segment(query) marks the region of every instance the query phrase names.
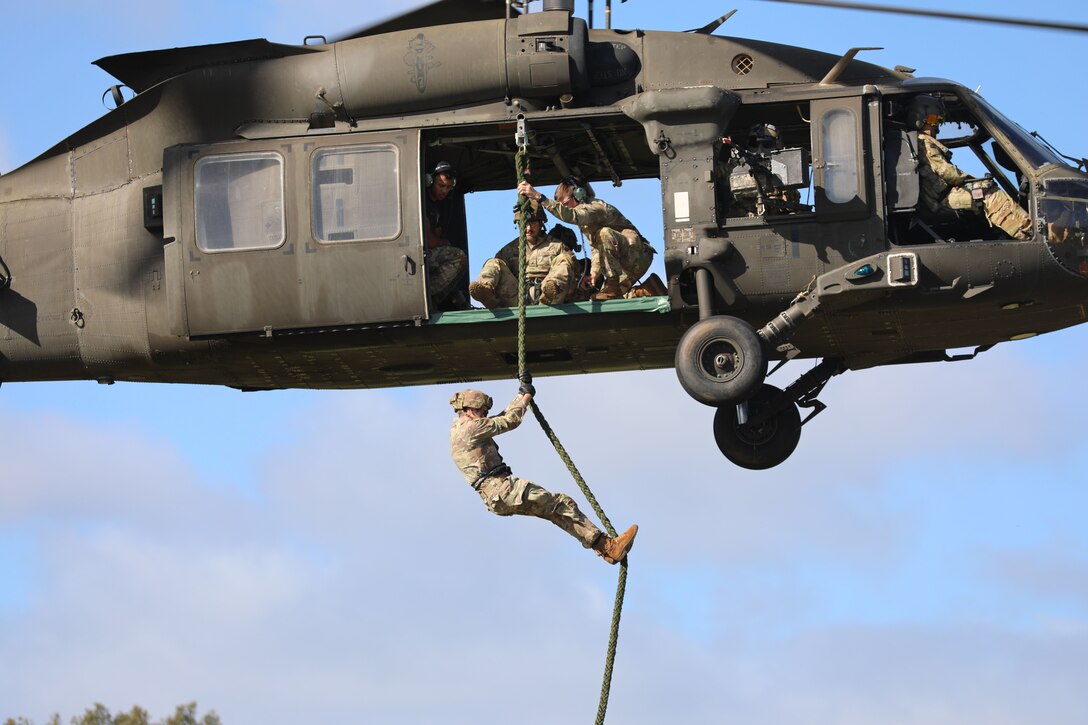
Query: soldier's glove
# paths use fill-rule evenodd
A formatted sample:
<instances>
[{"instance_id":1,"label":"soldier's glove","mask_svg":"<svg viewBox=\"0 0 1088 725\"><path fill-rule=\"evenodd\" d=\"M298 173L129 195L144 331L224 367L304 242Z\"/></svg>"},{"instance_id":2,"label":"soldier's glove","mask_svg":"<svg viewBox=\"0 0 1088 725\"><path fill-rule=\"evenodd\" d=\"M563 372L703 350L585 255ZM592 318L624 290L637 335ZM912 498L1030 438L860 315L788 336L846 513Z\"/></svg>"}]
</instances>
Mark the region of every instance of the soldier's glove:
<instances>
[{"instance_id":1,"label":"soldier's glove","mask_svg":"<svg viewBox=\"0 0 1088 725\"><path fill-rule=\"evenodd\" d=\"M526 394L535 397L535 387L530 383L523 383L519 388L518 393L524 395Z\"/></svg>"}]
</instances>

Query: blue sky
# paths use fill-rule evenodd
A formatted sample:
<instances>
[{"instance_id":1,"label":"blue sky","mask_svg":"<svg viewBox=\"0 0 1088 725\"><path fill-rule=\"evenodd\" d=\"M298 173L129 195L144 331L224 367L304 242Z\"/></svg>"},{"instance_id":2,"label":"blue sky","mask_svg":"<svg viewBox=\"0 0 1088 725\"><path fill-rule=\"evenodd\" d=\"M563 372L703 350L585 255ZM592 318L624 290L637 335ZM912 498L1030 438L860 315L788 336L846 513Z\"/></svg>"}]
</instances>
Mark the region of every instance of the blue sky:
<instances>
[{"instance_id":1,"label":"blue sky","mask_svg":"<svg viewBox=\"0 0 1088 725\"><path fill-rule=\"evenodd\" d=\"M159 385L5 384L0 391L0 717L68 717L99 700L115 711L139 704L159 718L190 699L219 712L227 724L350 721L412 723L563 722L594 717L616 573L547 523L488 515L447 459L450 385L385 391L240 393L224 389ZM720 459L710 433L712 411L686 398L670 370L541 380L539 401L617 528L639 522L609 714L611 722L874 723L1081 723L1088 704L1088 549L1080 384L1088 337L1077 328L993 349L972 362L860 371L834 379L821 397L830 407L806 429L795 457L770 472L743 472ZM288 43L319 32L331 37L415 3L251 2L70 3L48 0L7 10L0 45L6 88L0 99L0 172L11 170L98 116L109 77L89 62L114 53L260 37ZM700 26L736 6L740 11L718 32L842 52L853 46L883 46L865 58L976 86L1000 110L1072 155L1085 155L1086 103L1076 74L1088 37L754 2L662 4L635 0L614 6L614 26L674 30ZM578 492L532 420L501 443L516 472L556 491ZM471 199L474 267L511 235L507 195ZM597 190L626 212L651 240L661 237L656 184ZM1084 4L1041 1L1029 11L1042 18L1088 23ZM1014 17L1029 10L1010 0L994 0L986 11ZM790 363L772 382L787 383L808 363ZM513 396L512 383L485 385L499 401Z\"/></svg>"}]
</instances>

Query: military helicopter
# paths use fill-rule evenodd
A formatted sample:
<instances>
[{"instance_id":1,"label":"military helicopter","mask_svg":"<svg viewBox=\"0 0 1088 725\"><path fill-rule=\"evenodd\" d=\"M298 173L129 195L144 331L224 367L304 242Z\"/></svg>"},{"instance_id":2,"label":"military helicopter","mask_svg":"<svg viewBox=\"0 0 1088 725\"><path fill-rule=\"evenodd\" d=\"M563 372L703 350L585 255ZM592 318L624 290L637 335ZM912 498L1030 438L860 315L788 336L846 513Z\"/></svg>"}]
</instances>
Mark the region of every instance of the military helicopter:
<instances>
[{"instance_id":1,"label":"military helicopter","mask_svg":"<svg viewBox=\"0 0 1088 725\"><path fill-rule=\"evenodd\" d=\"M716 408L714 438L727 459L752 470L775 466L794 452L802 425L824 408L817 395L832 376L863 367L970 357L996 344L1081 323L1088 265L1088 175L960 84L858 61L856 48L840 56L762 41L713 36L722 19L690 33L590 28L567 0L545 1L540 11L522 12L505 2L437 3L338 40L311 38L297 47L258 40L111 56L96 62L121 82L110 92L118 107L0 180L0 381L80 380L222 384L241 389L384 387L514 377L515 319L509 310L438 310L428 297L422 214L427 174L442 160L458 167L459 220L449 237L467 245L464 194L515 188L513 158L520 135L529 142L535 185L548 185L574 173L589 181L660 180L667 296L531 308L529 361L541 375L675 367L682 387L696 400ZM976 156L996 183L1033 215L1031 240L1012 240L970 214L935 217L919 201L916 130L907 125L911 100L922 95L941 99L948 121L965 131L945 144ZM753 189L736 170L763 166L778 190L808 192L810 202L745 211ZM768 361L823 360L782 390L767 383ZM741 149L749 128L774 125L782 145L760 156ZM967 357L946 351L974 347Z\"/></svg>"}]
</instances>

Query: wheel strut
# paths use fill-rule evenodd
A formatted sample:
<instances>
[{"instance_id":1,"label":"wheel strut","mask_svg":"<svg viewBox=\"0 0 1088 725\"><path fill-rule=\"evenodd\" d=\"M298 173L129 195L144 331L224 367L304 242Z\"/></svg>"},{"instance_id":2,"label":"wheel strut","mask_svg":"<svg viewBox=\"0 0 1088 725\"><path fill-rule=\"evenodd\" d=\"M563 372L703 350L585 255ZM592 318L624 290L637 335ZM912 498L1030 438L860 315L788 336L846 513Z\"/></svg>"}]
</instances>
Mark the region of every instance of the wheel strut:
<instances>
[{"instance_id":1,"label":"wheel strut","mask_svg":"<svg viewBox=\"0 0 1088 725\"><path fill-rule=\"evenodd\" d=\"M706 268L697 268L695 274L697 300L700 320L706 319L714 315L714 311L712 289L712 281L710 273Z\"/></svg>"},{"instance_id":2,"label":"wheel strut","mask_svg":"<svg viewBox=\"0 0 1088 725\"><path fill-rule=\"evenodd\" d=\"M802 375L795 381L776 396L747 423L753 426L759 426L790 405L795 404L799 407L813 409L801 422L802 426L825 409L826 405L816 398L831 378L844 372L846 367L840 358L825 359Z\"/></svg>"}]
</instances>

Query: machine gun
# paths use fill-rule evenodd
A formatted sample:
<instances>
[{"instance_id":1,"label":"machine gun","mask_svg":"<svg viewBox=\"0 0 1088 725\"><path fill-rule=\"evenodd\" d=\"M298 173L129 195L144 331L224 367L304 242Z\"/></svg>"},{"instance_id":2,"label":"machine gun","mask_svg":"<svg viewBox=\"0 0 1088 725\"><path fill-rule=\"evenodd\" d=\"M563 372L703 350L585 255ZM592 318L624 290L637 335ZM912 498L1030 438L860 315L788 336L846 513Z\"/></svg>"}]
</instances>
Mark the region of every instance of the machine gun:
<instances>
[{"instance_id":1,"label":"machine gun","mask_svg":"<svg viewBox=\"0 0 1088 725\"><path fill-rule=\"evenodd\" d=\"M809 187L811 160L807 150L799 147L777 150L766 153L759 153L740 148L737 144L723 144L723 151L728 148L726 162L729 189L732 197L729 207L729 216L763 216L767 214L787 214L802 211L797 190Z\"/></svg>"}]
</instances>

